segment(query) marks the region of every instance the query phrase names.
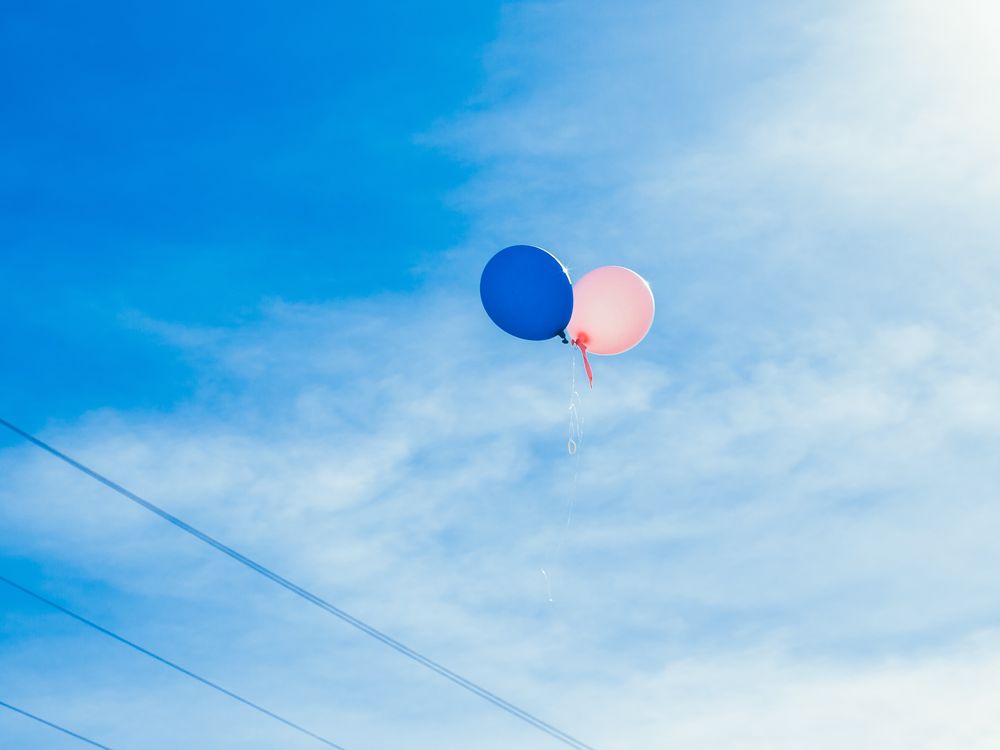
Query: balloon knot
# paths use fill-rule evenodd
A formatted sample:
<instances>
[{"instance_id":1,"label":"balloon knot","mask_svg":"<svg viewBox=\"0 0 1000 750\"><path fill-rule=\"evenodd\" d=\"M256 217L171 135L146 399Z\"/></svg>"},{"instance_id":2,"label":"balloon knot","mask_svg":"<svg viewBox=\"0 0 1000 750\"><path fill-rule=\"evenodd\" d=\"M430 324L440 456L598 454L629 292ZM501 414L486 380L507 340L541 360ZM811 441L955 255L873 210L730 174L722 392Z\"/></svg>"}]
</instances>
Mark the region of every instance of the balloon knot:
<instances>
[{"instance_id":1,"label":"balloon knot","mask_svg":"<svg viewBox=\"0 0 1000 750\"><path fill-rule=\"evenodd\" d=\"M568 344L570 343L566 335L566 331L561 331L556 335L559 336L563 344Z\"/></svg>"}]
</instances>

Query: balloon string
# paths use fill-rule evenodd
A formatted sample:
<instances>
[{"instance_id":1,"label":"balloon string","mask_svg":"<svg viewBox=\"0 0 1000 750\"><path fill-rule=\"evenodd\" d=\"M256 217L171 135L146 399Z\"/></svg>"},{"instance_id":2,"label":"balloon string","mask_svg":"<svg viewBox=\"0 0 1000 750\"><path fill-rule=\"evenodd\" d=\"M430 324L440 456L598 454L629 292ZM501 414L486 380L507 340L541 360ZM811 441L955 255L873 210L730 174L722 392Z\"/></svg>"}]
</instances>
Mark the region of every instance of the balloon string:
<instances>
[{"instance_id":1,"label":"balloon string","mask_svg":"<svg viewBox=\"0 0 1000 750\"><path fill-rule=\"evenodd\" d=\"M587 354L587 347L582 341L577 340L573 342L581 351L584 364L589 383L590 388L593 389L593 375L591 366Z\"/></svg>"},{"instance_id":2,"label":"balloon string","mask_svg":"<svg viewBox=\"0 0 1000 750\"><path fill-rule=\"evenodd\" d=\"M568 430L567 449L573 463L573 477L569 492L564 504L565 520L555 542L550 543L546 554L549 564L558 566L562 557L562 552L572 520L579 479L580 456L579 449L584 436L583 425L584 420L581 412L582 398L577 389L577 361L574 354L570 359L571 363L571 390L568 408ZM547 600L551 604L555 603L552 575L550 573L551 567L541 567L540 571L545 580Z\"/></svg>"},{"instance_id":3,"label":"balloon string","mask_svg":"<svg viewBox=\"0 0 1000 750\"><path fill-rule=\"evenodd\" d=\"M571 359L571 392L568 409L569 413L568 436L567 448L570 455L576 455L583 436L582 425L583 420L580 411L582 400L576 386L576 373L577 365L575 355ZM574 490L576 485L576 474L574 474Z\"/></svg>"}]
</instances>

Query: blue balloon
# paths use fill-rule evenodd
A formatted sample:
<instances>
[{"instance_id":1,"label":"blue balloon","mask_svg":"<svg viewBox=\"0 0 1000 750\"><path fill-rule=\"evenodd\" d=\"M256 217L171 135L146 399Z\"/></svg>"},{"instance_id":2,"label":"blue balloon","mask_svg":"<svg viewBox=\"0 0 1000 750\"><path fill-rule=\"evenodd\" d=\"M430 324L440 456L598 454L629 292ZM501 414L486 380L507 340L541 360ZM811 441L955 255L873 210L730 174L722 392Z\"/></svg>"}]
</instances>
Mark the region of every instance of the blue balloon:
<instances>
[{"instance_id":1,"label":"blue balloon","mask_svg":"<svg viewBox=\"0 0 1000 750\"><path fill-rule=\"evenodd\" d=\"M540 248L527 245L517 245L503 249L494 255L483 270L480 286L482 303L488 315L498 327L519 338L530 340L544 340L562 334L569 322L573 308L573 290L567 270L553 255Z\"/></svg>"}]
</instances>

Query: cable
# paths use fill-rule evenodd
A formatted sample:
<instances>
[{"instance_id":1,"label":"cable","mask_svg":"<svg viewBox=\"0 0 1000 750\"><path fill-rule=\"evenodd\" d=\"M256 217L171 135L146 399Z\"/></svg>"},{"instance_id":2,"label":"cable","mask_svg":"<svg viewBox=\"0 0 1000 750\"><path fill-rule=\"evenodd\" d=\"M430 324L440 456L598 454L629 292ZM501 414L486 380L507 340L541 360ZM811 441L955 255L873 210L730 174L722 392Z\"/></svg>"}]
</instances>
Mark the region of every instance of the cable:
<instances>
[{"instance_id":1,"label":"cable","mask_svg":"<svg viewBox=\"0 0 1000 750\"><path fill-rule=\"evenodd\" d=\"M9 704L0 700L0 706L38 722L90 745L105 750L112 750L111 748L87 738L70 730Z\"/></svg>"},{"instance_id":2,"label":"cable","mask_svg":"<svg viewBox=\"0 0 1000 750\"><path fill-rule=\"evenodd\" d=\"M0 581L17 590L65 614L83 624L171 668L207 686L284 724L337 750L346 750L343 747L225 688L184 668L177 664L152 652L145 648L95 623L1 575Z\"/></svg>"},{"instance_id":3,"label":"cable","mask_svg":"<svg viewBox=\"0 0 1000 750\"><path fill-rule=\"evenodd\" d=\"M245 556L152 503L56 449L33 435L0 418L0 424L34 445L152 513L330 614L452 682L576 750L596 750L590 746L503 699L484 688L403 644L341 609Z\"/></svg>"}]
</instances>

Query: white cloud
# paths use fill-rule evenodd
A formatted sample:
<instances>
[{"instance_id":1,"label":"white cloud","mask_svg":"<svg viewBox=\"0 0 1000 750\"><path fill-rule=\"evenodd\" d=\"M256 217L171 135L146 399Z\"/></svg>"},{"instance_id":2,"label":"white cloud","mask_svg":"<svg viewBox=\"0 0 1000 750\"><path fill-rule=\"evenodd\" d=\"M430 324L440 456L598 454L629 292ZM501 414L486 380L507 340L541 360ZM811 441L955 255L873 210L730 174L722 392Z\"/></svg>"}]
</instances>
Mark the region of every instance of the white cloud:
<instances>
[{"instance_id":1,"label":"white cloud","mask_svg":"<svg viewBox=\"0 0 1000 750\"><path fill-rule=\"evenodd\" d=\"M997 699L996 670L998 666L995 633L942 652L918 658L876 660L863 665L834 661L820 664L804 663L766 648L738 658L681 660L660 674L637 680L624 691L631 697L619 718L624 736L609 739L606 747L638 747L735 748L776 750L809 747L818 750L839 750L844 747L933 749L994 747L1000 736L992 707Z\"/></svg>"},{"instance_id":2,"label":"white cloud","mask_svg":"<svg viewBox=\"0 0 1000 750\"><path fill-rule=\"evenodd\" d=\"M484 167L456 200L475 212L476 234L422 296L316 306L271 304L251 326L203 331L133 316L128 323L168 341L199 366L203 386L190 403L171 414L100 414L46 431L54 443L219 537L599 747L982 748L995 746L996 603L1000 416L1000 336L991 211L997 197L996 87L1000 58L989 48L997 14L986 3L948 7L910 2L805 10L736 11L722 20L639 3L627 14L576 4L514 6L492 57L493 80L473 111L434 136ZM117 592L108 616L276 701L296 704L349 747L549 747L549 743L265 588L118 499L25 448L0 454L2 541L9 554L45 558ZM571 352L502 338L479 311L473 280L488 249L516 240L546 243L580 272L599 262L625 262L652 278L660 316L647 343L622 358L596 360L596 390L585 393L586 435L578 462L564 454ZM100 715L41 677L20 683L27 700L53 695L52 714ZM91 728L142 745L146 726L117 730L97 718ZM197 699L164 686L164 699L195 707ZM190 731L211 732L211 710ZM196 615L206 625L195 634L182 627ZM549 604L542 566L550 573L555 601ZM282 742L262 733L238 744ZM62 592L86 602L83 583ZM125 700L107 676L108 701Z\"/></svg>"}]
</instances>

